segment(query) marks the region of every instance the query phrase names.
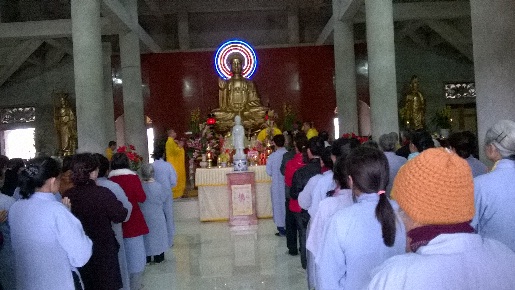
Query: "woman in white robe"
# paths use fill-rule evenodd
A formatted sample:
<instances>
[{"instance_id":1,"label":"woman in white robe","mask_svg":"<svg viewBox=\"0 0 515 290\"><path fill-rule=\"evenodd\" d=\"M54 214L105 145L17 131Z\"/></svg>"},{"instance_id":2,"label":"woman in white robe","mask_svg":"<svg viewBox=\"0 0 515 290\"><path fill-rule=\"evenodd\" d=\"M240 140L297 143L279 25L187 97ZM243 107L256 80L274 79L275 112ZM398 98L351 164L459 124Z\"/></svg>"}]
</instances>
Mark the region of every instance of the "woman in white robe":
<instances>
[{"instance_id":1,"label":"woman in white robe","mask_svg":"<svg viewBox=\"0 0 515 290\"><path fill-rule=\"evenodd\" d=\"M144 240L147 259L147 262L151 262L152 256L155 263L161 263L164 259L164 253L172 244L169 233L170 227L173 223L172 209L172 199L169 191L161 184L154 180L154 169L152 164L146 164L141 168L143 182L142 185L147 198L140 206L146 221L149 228L149 233L144 236Z\"/></svg>"},{"instance_id":2,"label":"woman in white robe","mask_svg":"<svg viewBox=\"0 0 515 290\"><path fill-rule=\"evenodd\" d=\"M15 257L17 289L29 290L36 289L70 290L81 286L80 279L76 268L86 264L92 253L92 242L86 235L80 222L70 211L70 204L67 198L63 199L63 204L56 201L54 195L59 189L59 181L58 176L60 171L58 162L50 157L40 157L30 161L26 169L20 173L21 191L22 199L16 202L11 206L8 217L11 228L11 239Z\"/></svg>"},{"instance_id":3,"label":"woman in white robe","mask_svg":"<svg viewBox=\"0 0 515 290\"><path fill-rule=\"evenodd\" d=\"M177 185L177 174L173 166L168 162L164 158L165 151L165 147L164 143L162 144L158 144L154 150L154 156L155 160L153 164L154 172L154 179L172 193L172 189ZM173 199L172 197L170 206L171 208L171 213L170 215L172 218L171 222L167 224L168 228L168 234L170 243L169 247L173 246L173 239L175 232L175 224L173 218Z\"/></svg>"}]
</instances>

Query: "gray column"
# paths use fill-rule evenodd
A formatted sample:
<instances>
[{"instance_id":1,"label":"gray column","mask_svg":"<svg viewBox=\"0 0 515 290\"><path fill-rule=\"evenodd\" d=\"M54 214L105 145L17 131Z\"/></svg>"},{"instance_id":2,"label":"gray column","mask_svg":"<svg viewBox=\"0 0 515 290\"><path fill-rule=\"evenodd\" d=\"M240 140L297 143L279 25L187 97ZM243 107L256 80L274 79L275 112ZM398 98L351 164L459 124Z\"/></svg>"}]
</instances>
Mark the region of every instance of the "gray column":
<instances>
[{"instance_id":1,"label":"gray column","mask_svg":"<svg viewBox=\"0 0 515 290\"><path fill-rule=\"evenodd\" d=\"M477 109L478 135L481 160L486 161L483 148L485 134L488 129L500 119L509 119L515 121L515 81L514 77L515 69L515 1L511 0L484 1L476 0L470 0L471 12L474 65L477 98L476 103Z\"/></svg>"},{"instance_id":2,"label":"gray column","mask_svg":"<svg viewBox=\"0 0 515 290\"><path fill-rule=\"evenodd\" d=\"M112 88L112 70L111 59L112 49L110 43L102 43L103 53L103 66L104 100L104 107L105 111L104 120L106 132L106 136L109 142L110 140L116 141L116 135L114 115L113 86ZM107 147L107 143L104 145Z\"/></svg>"},{"instance_id":3,"label":"gray column","mask_svg":"<svg viewBox=\"0 0 515 290\"><path fill-rule=\"evenodd\" d=\"M354 46L354 37L353 24L349 22L343 22L335 19L334 26L334 46L335 68L335 88L338 111L339 127L340 135L353 132L358 134L358 119L357 100L356 77L356 70Z\"/></svg>"},{"instance_id":4,"label":"gray column","mask_svg":"<svg viewBox=\"0 0 515 290\"><path fill-rule=\"evenodd\" d=\"M76 105L78 140L78 152L93 152L102 153L107 143L106 133L106 129L100 120L104 120L104 102L103 81L101 32L100 27L100 0L94 0L86 1L80 0L71 0L72 33L75 83Z\"/></svg>"},{"instance_id":5,"label":"gray column","mask_svg":"<svg viewBox=\"0 0 515 290\"><path fill-rule=\"evenodd\" d=\"M380 135L391 132L398 132L398 111L395 62L394 33L392 8L392 1L380 0L382 1L370 0L365 0L366 16L366 33L369 68L369 80L371 115L371 122L372 136L377 140Z\"/></svg>"},{"instance_id":6,"label":"gray column","mask_svg":"<svg viewBox=\"0 0 515 290\"><path fill-rule=\"evenodd\" d=\"M125 137L125 142L135 146L138 153L144 158L145 162L148 162L148 153L144 109L144 104L142 88L139 37L134 31L119 36L120 44L121 70L122 76ZM127 10L131 16L132 20L137 22L137 0L128 0L123 2Z\"/></svg>"},{"instance_id":7,"label":"gray column","mask_svg":"<svg viewBox=\"0 0 515 290\"><path fill-rule=\"evenodd\" d=\"M186 50L190 48L189 29L188 13L185 9L181 9L181 10L178 14L178 32L179 46L181 50Z\"/></svg>"},{"instance_id":8,"label":"gray column","mask_svg":"<svg viewBox=\"0 0 515 290\"><path fill-rule=\"evenodd\" d=\"M288 10L287 20L288 26L288 43L291 44L298 44L300 40L299 33L299 24L298 11L298 7L294 6L296 7L289 7Z\"/></svg>"}]
</instances>

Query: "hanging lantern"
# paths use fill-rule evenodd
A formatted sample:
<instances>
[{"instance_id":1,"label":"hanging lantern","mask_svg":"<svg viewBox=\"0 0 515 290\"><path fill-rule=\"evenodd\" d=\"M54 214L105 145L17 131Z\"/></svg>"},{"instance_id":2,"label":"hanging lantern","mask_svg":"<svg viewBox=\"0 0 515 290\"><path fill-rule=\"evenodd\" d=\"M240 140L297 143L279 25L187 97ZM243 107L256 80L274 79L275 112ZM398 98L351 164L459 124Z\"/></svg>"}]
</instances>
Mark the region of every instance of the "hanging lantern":
<instances>
[{"instance_id":1,"label":"hanging lantern","mask_svg":"<svg viewBox=\"0 0 515 290\"><path fill-rule=\"evenodd\" d=\"M216 121L216 118L214 114L213 113L209 113L211 114L208 114L208 119L207 117L206 124L209 125L215 125Z\"/></svg>"}]
</instances>

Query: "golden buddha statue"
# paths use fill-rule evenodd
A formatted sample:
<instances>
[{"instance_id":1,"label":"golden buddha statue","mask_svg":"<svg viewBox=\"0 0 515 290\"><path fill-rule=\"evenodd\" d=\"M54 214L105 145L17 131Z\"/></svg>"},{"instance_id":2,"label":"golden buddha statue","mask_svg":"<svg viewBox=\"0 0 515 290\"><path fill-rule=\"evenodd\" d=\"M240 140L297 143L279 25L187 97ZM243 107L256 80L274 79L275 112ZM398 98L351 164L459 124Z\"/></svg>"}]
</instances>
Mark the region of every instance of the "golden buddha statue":
<instances>
[{"instance_id":1,"label":"golden buddha statue","mask_svg":"<svg viewBox=\"0 0 515 290\"><path fill-rule=\"evenodd\" d=\"M58 146L59 152L62 156L73 155L77 147L77 133L76 120L75 115L68 101L68 95L64 93L58 93L58 100L59 102L56 106L54 110L54 121L58 137Z\"/></svg>"},{"instance_id":2,"label":"golden buddha statue","mask_svg":"<svg viewBox=\"0 0 515 290\"><path fill-rule=\"evenodd\" d=\"M234 117L239 114L242 120L242 125L246 128L258 128L261 124L265 122L265 116L268 108L262 106L254 83L250 80L242 76L242 59L235 57L231 61L231 67L232 77L227 80L219 79L219 108L212 111L216 118L216 125L218 130L223 131L227 131L233 124Z\"/></svg>"},{"instance_id":3,"label":"golden buddha statue","mask_svg":"<svg viewBox=\"0 0 515 290\"><path fill-rule=\"evenodd\" d=\"M418 90L419 84L418 77L414 75L411 79L410 86L410 92L406 95L404 108L402 109L405 125L409 129L414 129L412 130L423 129L425 126L425 111L426 105L425 100L423 96Z\"/></svg>"}]
</instances>

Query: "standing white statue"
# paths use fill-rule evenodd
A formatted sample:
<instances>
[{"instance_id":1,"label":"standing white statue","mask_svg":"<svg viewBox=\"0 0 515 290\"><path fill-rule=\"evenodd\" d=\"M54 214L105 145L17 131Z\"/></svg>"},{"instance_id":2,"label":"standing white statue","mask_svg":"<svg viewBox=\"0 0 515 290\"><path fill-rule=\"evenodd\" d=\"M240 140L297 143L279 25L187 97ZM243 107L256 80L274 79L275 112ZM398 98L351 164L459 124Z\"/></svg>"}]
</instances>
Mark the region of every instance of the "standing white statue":
<instances>
[{"instance_id":1,"label":"standing white statue","mask_svg":"<svg viewBox=\"0 0 515 290\"><path fill-rule=\"evenodd\" d=\"M234 171L247 171L247 159L244 153L244 140L245 134L244 128L241 124L241 118L238 114L235 117L235 124L232 130L233 145L236 151L233 158L234 162Z\"/></svg>"}]
</instances>

